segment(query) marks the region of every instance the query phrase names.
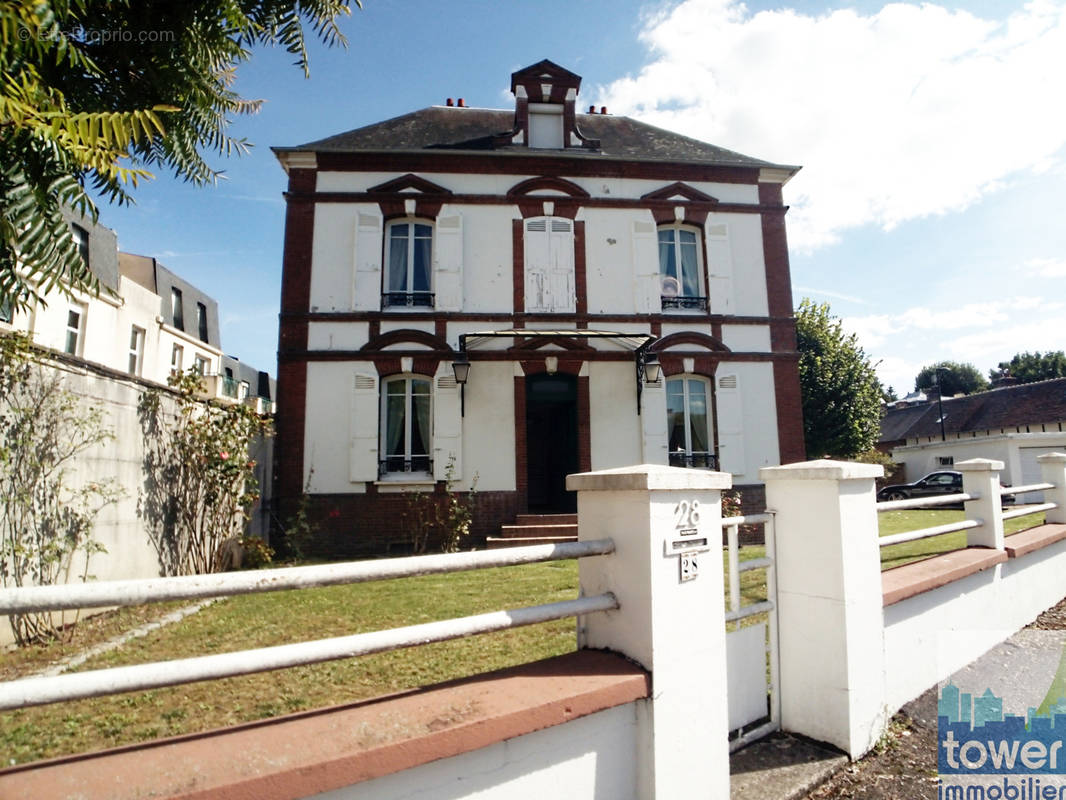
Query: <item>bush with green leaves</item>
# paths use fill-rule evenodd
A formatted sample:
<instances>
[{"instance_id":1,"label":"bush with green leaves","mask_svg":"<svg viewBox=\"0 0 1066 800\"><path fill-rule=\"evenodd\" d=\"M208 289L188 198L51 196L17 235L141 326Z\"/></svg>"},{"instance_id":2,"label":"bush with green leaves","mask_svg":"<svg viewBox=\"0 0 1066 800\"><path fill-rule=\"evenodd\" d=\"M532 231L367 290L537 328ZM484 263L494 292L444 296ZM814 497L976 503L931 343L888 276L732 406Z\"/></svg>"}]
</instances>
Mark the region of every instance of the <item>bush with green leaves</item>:
<instances>
[{"instance_id":1,"label":"bush with green leaves","mask_svg":"<svg viewBox=\"0 0 1066 800\"><path fill-rule=\"evenodd\" d=\"M64 386L60 371L40 361L38 355L26 336L0 335L0 579L3 585L16 587L64 583L75 577L86 581L91 555L105 550L94 537L94 520L101 509L121 497L122 492L112 480L84 480L83 454L113 439L105 424L103 411L90 406ZM51 640L78 621L49 613L28 613L9 616L17 645Z\"/></svg>"},{"instance_id":2,"label":"bush with green leaves","mask_svg":"<svg viewBox=\"0 0 1066 800\"><path fill-rule=\"evenodd\" d=\"M255 462L248 457L249 446L256 437L270 435L270 422L245 404L228 404L200 399L203 378L193 371L173 375L169 381L176 394L177 412L168 411L158 390L143 394L139 410L145 442L145 488L140 499L140 510L147 523L165 575L178 575L216 572L224 569L226 544L243 536L250 507L258 497L257 484L254 474Z\"/></svg>"},{"instance_id":3,"label":"bush with green leaves","mask_svg":"<svg viewBox=\"0 0 1066 800\"><path fill-rule=\"evenodd\" d=\"M472 534L473 516L476 501L477 473L473 479L471 487L467 492L455 491L455 459L451 457L445 471L444 494L412 491L405 493L406 507L402 514L402 523L407 530L412 552L423 555L427 550L431 541L437 541L443 553L457 552L468 545Z\"/></svg>"}]
</instances>

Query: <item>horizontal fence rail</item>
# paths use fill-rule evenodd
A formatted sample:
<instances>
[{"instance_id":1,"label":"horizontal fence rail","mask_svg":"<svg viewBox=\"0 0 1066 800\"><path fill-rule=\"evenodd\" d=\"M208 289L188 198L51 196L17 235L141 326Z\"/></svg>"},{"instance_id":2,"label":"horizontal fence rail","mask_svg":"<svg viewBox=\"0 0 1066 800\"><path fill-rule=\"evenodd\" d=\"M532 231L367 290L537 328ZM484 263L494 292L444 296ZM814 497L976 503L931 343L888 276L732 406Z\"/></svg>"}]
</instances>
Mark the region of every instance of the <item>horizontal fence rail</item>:
<instances>
[{"instance_id":1,"label":"horizontal fence rail","mask_svg":"<svg viewBox=\"0 0 1066 800\"><path fill-rule=\"evenodd\" d=\"M619 604L612 592L600 595L531 607L489 613L405 627L272 647L49 677L31 678L0 684L0 710L4 710L237 676L354 657L496 631L619 608Z\"/></svg>"},{"instance_id":2,"label":"horizontal fence rail","mask_svg":"<svg viewBox=\"0 0 1066 800\"><path fill-rule=\"evenodd\" d=\"M1058 507L1058 503L1042 503L1044 504L1031 505L1002 512L1002 519L1006 520L1043 512L1054 509Z\"/></svg>"},{"instance_id":3,"label":"horizontal fence rail","mask_svg":"<svg viewBox=\"0 0 1066 800\"><path fill-rule=\"evenodd\" d=\"M884 501L876 503L876 509L879 513L889 511L915 509L942 505L962 503L980 499L980 493L959 493L956 494L917 498L893 501Z\"/></svg>"},{"instance_id":4,"label":"horizontal fence rail","mask_svg":"<svg viewBox=\"0 0 1066 800\"><path fill-rule=\"evenodd\" d=\"M891 545L933 537L948 533L981 527L981 523L975 520L963 520L958 522L936 526L880 537L879 544L882 548Z\"/></svg>"},{"instance_id":5,"label":"horizontal fence rail","mask_svg":"<svg viewBox=\"0 0 1066 800\"><path fill-rule=\"evenodd\" d=\"M128 606L173 600L209 598L252 593L298 589L524 564L610 554L615 551L612 539L593 540L460 553L421 556L233 573L224 573L149 579L0 589L0 615L113 606Z\"/></svg>"},{"instance_id":6,"label":"horizontal fence rail","mask_svg":"<svg viewBox=\"0 0 1066 800\"><path fill-rule=\"evenodd\" d=\"M1054 489L1056 485L1049 483L1038 483L1034 484L1015 486L1001 487L1001 495L1007 495L1020 494L1035 491L1040 491L1050 489Z\"/></svg>"}]
</instances>

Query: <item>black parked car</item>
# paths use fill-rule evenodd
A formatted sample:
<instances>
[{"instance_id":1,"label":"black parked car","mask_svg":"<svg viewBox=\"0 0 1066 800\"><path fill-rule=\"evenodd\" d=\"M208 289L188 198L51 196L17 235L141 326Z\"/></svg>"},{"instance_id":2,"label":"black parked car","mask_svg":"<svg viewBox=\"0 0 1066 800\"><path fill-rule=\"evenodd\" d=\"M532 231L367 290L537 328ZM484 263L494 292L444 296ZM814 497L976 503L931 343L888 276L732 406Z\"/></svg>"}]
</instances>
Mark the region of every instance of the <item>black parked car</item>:
<instances>
[{"instance_id":1,"label":"black parked car","mask_svg":"<svg viewBox=\"0 0 1066 800\"><path fill-rule=\"evenodd\" d=\"M962 474L956 471L945 470L931 473L913 483L884 486L877 494L877 500L882 501L892 501L942 495L963 493ZM1001 501L1005 504L1015 503L1015 496L1008 494L1004 494ZM1005 485L1001 483L1001 488L1007 489Z\"/></svg>"},{"instance_id":2,"label":"black parked car","mask_svg":"<svg viewBox=\"0 0 1066 800\"><path fill-rule=\"evenodd\" d=\"M962 473L955 471L938 471L929 474L914 483L884 486L877 494L877 499L883 501L891 501L933 496L962 493Z\"/></svg>"}]
</instances>

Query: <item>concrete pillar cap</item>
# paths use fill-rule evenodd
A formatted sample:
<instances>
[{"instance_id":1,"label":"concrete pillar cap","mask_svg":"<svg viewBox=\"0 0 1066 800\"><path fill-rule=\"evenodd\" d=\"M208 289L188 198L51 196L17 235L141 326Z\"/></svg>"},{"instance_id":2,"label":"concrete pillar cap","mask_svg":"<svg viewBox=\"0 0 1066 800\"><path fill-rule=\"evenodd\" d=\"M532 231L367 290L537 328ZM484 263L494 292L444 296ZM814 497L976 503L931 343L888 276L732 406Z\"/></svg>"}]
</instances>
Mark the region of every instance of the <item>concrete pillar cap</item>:
<instances>
[{"instance_id":1,"label":"concrete pillar cap","mask_svg":"<svg viewBox=\"0 0 1066 800\"><path fill-rule=\"evenodd\" d=\"M711 490L732 488L732 475L727 473L650 464L643 464L626 467L567 475L566 486L569 491L677 490Z\"/></svg>"},{"instance_id":2,"label":"concrete pillar cap","mask_svg":"<svg viewBox=\"0 0 1066 800\"><path fill-rule=\"evenodd\" d=\"M1037 456L1037 461L1041 463L1066 463L1066 453L1054 452Z\"/></svg>"},{"instance_id":3,"label":"concrete pillar cap","mask_svg":"<svg viewBox=\"0 0 1066 800\"><path fill-rule=\"evenodd\" d=\"M983 472L1002 471L1004 468L1004 462L992 459L976 458L956 463L952 466L954 470L964 472Z\"/></svg>"},{"instance_id":4,"label":"concrete pillar cap","mask_svg":"<svg viewBox=\"0 0 1066 800\"><path fill-rule=\"evenodd\" d=\"M842 480L869 479L883 477L885 469L879 465L824 459L816 460L760 469L760 477L763 481L780 480Z\"/></svg>"}]
</instances>

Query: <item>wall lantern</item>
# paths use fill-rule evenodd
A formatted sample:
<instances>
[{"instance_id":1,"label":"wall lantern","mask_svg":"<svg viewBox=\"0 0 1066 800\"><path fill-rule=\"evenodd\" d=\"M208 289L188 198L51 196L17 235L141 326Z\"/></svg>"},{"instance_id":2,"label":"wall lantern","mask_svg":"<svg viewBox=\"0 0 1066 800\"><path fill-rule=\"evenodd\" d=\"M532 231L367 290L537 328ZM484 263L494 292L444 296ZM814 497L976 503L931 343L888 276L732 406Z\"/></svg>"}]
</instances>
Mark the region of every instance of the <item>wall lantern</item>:
<instances>
[{"instance_id":1,"label":"wall lantern","mask_svg":"<svg viewBox=\"0 0 1066 800\"><path fill-rule=\"evenodd\" d=\"M461 416L465 418L465 386L468 380L470 368L471 365L464 350L460 351L458 359L452 363L453 374L457 383L460 387L461 403Z\"/></svg>"},{"instance_id":2,"label":"wall lantern","mask_svg":"<svg viewBox=\"0 0 1066 800\"><path fill-rule=\"evenodd\" d=\"M661 365L656 354L648 352L647 348L653 340L648 340L635 351L636 361L637 403L637 414L641 415L641 402L644 383L657 383L661 376Z\"/></svg>"}]
</instances>

